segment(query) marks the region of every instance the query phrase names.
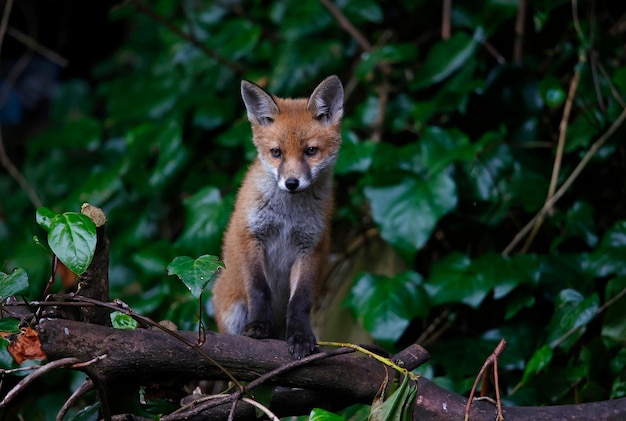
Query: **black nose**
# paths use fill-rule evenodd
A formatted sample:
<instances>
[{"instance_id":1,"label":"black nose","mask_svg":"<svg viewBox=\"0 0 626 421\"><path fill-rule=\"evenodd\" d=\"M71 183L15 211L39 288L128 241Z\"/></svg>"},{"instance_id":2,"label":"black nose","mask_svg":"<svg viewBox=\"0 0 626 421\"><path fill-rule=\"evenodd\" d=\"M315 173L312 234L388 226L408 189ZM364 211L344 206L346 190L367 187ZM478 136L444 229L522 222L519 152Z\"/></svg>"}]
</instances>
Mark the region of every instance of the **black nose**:
<instances>
[{"instance_id":1,"label":"black nose","mask_svg":"<svg viewBox=\"0 0 626 421\"><path fill-rule=\"evenodd\" d=\"M297 189L299 185L299 180L295 178L290 178L285 181L285 186L291 191L292 191Z\"/></svg>"}]
</instances>

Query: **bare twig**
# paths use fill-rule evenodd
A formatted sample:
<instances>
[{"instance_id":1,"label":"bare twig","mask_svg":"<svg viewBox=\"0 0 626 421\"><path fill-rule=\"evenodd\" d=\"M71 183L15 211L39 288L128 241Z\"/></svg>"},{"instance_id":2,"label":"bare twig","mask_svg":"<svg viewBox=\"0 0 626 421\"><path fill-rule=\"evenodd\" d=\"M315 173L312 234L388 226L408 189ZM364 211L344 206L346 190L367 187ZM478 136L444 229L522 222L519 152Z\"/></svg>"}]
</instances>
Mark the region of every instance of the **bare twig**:
<instances>
[{"instance_id":1,"label":"bare twig","mask_svg":"<svg viewBox=\"0 0 626 421\"><path fill-rule=\"evenodd\" d=\"M350 34L354 38L364 51L371 51L372 47L371 43L367 40L363 34L348 20L338 7L329 0L319 0L329 11L337 20L344 30Z\"/></svg>"},{"instance_id":2,"label":"bare twig","mask_svg":"<svg viewBox=\"0 0 626 421\"><path fill-rule=\"evenodd\" d=\"M26 34L12 27L8 27L7 34L14 38L31 50L36 52L42 56L46 57L47 59L61 67L67 67L69 61L63 57L59 54L52 50L40 44L34 39Z\"/></svg>"},{"instance_id":3,"label":"bare twig","mask_svg":"<svg viewBox=\"0 0 626 421\"><path fill-rule=\"evenodd\" d=\"M552 197L547 201L539 212L517 233L513 239L502 252L503 255L508 255L532 228L538 219L543 217L565 193L571 186L595 154L614 133L626 120L626 108L622 112L605 133L595 142L592 145L585 155L574 169L570 175Z\"/></svg>"},{"instance_id":4,"label":"bare twig","mask_svg":"<svg viewBox=\"0 0 626 421\"><path fill-rule=\"evenodd\" d=\"M4 37L7 30L9 17L10 16L13 3L13 0L7 0L4 9L2 19L0 22L0 51L1 53Z\"/></svg>"},{"instance_id":5,"label":"bare twig","mask_svg":"<svg viewBox=\"0 0 626 421\"><path fill-rule=\"evenodd\" d=\"M441 37L444 41L445 40L449 39L451 35L451 18L452 0L443 0L442 13Z\"/></svg>"},{"instance_id":6,"label":"bare twig","mask_svg":"<svg viewBox=\"0 0 626 421\"><path fill-rule=\"evenodd\" d=\"M470 409L473 401L478 383L485 374L486 371L489 366L493 365L494 379L496 394L496 402L498 410L497 421L503 421L502 408L499 390L499 385L497 367L497 361L500 355L505 351L507 343L505 339L501 339L491 355L487 359L481 368L473 384L465 409L465 421L469 420Z\"/></svg>"},{"instance_id":7,"label":"bare twig","mask_svg":"<svg viewBox=\"0 0 626 421\"><path fill-rule=\"evenodd\" d=\"M90 379L86 379L72 394L66 401L61 408L58 413L56 417L56 421L62 421L67 412L82 395L87 392L94 388L94 384Z\"/></svg>"},{"instance_id":8,"label":"bare twig","mask_svg":"<svg viewBox=\"0 0 626 421\"><path fill-rule=\"evenodd\" d=\"M0 408L4 408L24 389L37 378L57 368L68 367L72 367L73 365L82 362L78 358L70 357L53 361L46 364L22 379L21 381L8 392L0 403Z\"/></svg>"},{"instance_id":9,"label":"bare twig","mask_svg":"<svg viewBox=\"0 0 626 421\"><path fill-rule=\"evenodd\" d=\"M550 200L554 194L557 185L563 156L568 124L574 98L576 92L579 84L581 64L585 62L585 58L582 54L579 58L579 65L577 66L571 81L562 116L559 126L559 134L556 151L550 183L546 199L546 202ZM520 253L525 253L530 247L543 222L543 216L538 218Z\"/></svg>"},{"instance_id":10,"label":"bare twig","mask_svg":"<svg viewBox=\"0 0 626 421\"><path fill-rule=\"evenodd\" d=\"M0 163L7 171L12 178L17 182L20 187L27 195L32 203L36 208L42 206L41 201L33 189L9 157L5 148L0 126ZM11 71L10 75L6 78L2 92L0 92L0 106L4 101L5 97L17 76L21 72L27 61L20 59ZM2 18L0 22L0 58L4 38L7 30L10 13L12 8L13 0L6 0ZM22 56L27 58L29 56Z\"/></svg>"},{"instance_id":11,"label":"bare twig","mask_svg":"<svg viewBox=\"0 0 626 421\"><path fill-rule=\"evenodd\" d=\"M523 47L524 31L524 27L526 11L526 0L519 0L517 17L515 27L515 34L513 50L513 62L517 64L522 63Z\"/></svg>"}]
</instances>

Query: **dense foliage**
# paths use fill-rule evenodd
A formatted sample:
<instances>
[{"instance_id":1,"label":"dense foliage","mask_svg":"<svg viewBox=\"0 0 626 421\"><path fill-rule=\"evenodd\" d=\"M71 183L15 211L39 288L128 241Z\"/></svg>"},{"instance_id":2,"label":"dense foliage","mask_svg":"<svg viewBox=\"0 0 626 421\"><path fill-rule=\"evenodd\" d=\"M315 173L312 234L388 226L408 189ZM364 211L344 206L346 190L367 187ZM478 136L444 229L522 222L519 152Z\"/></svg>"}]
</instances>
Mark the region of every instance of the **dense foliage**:
<instances>
[{"instance_id":1,"label":"dense foliage","mask_svg":"<svg viewBox=\"0 0 626 421\"><path fill-rule=\"evenodd\" d=\"M328 74L338 74L346 86L344 141L336 172L337 207L334 222L334 269L323 292L323 312L351 310L355 325L342 321L342 336L323 337L337 327L321 324L322 339L347 340L358 323L376 342L392 351L419 339L434 356L423 372L456 392L466 393L482 363L503 336L509 342L499 367L505 400L515 404L547 404L591 401L626 396L626 308L622 295L626 289L626 146L622 140L626 85L624 7L619 1L574 1L460 0L453 2L449 21L442 22L441 3L421 1L326 0L205 2L156 0L145 4L132 0L110 10L110 17L126 33L115 52L100 59L87 76L64 78L55 91L48 129L23 137L19 131L3 131L6 150L29 184L20 186L7 170L0 172L0 263L4 272L23 267L31 281L30 297L39 297L48 278L50 257L31 237L44 234L35 222L35 209L42 205L59 213L78 210L84 201L105 209L111 246L111 297L119 297L141 314L174 321L181 330L197 326L197 299L165 268L177 256L219 255L222 236L242 174L255 154L238 90L241 78L252 80L280 96L304 96ZM58 389L29 410L62 403L66 393Z\"/></svg>"}]
</instances>

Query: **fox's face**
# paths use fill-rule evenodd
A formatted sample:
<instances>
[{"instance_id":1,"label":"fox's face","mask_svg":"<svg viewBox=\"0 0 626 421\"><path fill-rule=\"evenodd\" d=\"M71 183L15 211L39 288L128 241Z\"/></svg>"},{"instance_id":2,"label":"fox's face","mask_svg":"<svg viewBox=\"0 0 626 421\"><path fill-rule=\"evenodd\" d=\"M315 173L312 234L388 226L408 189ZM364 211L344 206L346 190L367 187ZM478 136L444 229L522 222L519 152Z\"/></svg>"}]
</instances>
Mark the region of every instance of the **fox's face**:
<instances>
[{"instance_id":1,"label":"fox's face","mask_svg":"<svg viewBox=\"0 0 626 421\"><path fill-rule=\"evenodd\" d=\"M340 123L343 112L343 89L337 77L330 77L323 81L315 90L309 99L282 99L273 97L255 84L246 81L242 81L242 95L253 130L253 141L258 151L258 155L266 170L274 176L279 189L289 192L299 192L305 190L317 180L321 174L330 173L336 160L341 141L340 130Z\"/></svg>"}]
</instances>

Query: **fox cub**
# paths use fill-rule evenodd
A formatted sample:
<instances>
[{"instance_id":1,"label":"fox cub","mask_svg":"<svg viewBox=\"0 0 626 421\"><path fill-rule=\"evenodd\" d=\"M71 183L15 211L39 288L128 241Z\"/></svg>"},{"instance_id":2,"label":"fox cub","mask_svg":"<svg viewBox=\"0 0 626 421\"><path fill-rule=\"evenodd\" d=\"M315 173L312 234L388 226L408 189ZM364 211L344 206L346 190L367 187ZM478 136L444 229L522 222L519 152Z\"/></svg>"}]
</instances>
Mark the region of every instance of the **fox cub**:
<instances>
[{"instance_id":1,"label":"fox cub","mask_svg":"<svg viewBox=\"0 0 626 421\"><path fill-rule=\"evenodd\" d=\"M241 82L241 93L252 128L253 142L259 154L247 172L237 198L234 211L224 237L223 254L225 269L219 274L213 289L213 303L219 332L241 334L255 338L271 338L286 339L290 351L294 358L299 359L313 353L317 342L310 323L310 313L314 292L328 253L330 237L330 225L333 206L332 173L341 143L340 124L343 114L343 87L338 77L330 76L319 84L308 99L282 99L271 95L255 84L247 81Z\"/></svg>"}]
</instances>

